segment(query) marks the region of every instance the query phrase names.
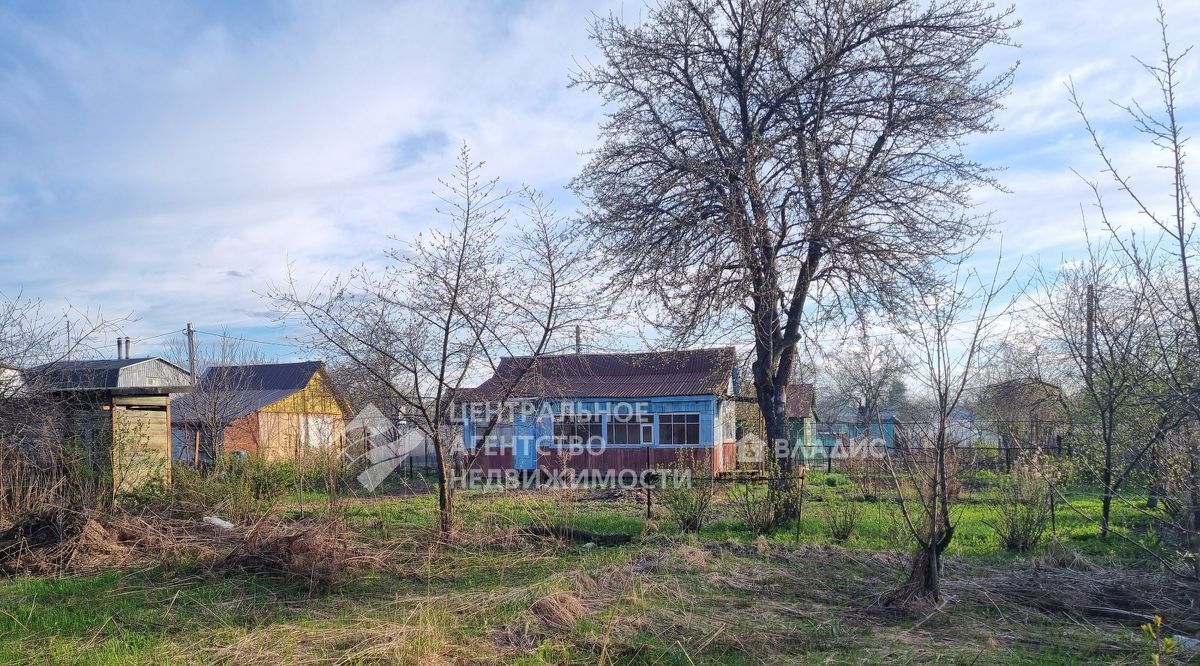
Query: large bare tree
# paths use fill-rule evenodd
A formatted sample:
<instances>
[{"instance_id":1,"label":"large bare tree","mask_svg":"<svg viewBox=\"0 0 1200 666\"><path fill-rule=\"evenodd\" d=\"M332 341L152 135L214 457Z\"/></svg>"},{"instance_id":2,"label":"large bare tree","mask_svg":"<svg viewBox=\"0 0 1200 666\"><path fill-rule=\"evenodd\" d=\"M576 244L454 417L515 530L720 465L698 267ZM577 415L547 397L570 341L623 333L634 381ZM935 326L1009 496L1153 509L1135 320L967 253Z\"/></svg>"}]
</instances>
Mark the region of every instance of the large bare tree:
<instances>
[{"instance_id":1,"label":"large bare tree","mask_svg":"<svg viewBox=\"0 0 1200 666\"><path fill-rule=\"evenodd\" d=\"M967 211L971 189L992 183L989 170L964 156L961 145L971 135L994 130L992 116L1010 85L1012 70L986 75L978 57L987 46L1008 43L1013 13L976 0L847 2L843 0L662 0L636 25L615 14L594 19L591 35L604 59L575 73L574 85L599 93L609 108L598 148L574 183L588 205L587 222L614 265L614 287L626 295L655 299L657 319L680 345L736 327L754 333L753 376L769 437L786 441L785 397L806 315L818 298L837 305L887 302L903 285L929 281L931 260L955 254L985 223Z\"/></svg>"},{"instance_id":2,"label":"large bare tree","mask_svg":"<svg viewBox=\"0 0 1200 666\"><path fill-rule=\"evenodd\" d=\"M352 364L370 377L375 390L385 389L406 420L424 433L434 452L439 494L439 526L444 535L453 532L455 459L468 470L482 447L457 457L463 429L453 402L463 389L479 381L505 357L525 357L522 374L540 357L567 347L569 334L600 310L590 292L587 249L541 195L525 190L506 192L495 179L486 180L464 144L453 177L443 183L441 212L445 222L410 243L394 239L399 245L386 253L387 265L380 271L362 269L311 290L301 292L294 281L273 291L277 302L312 330L311 345ZM475 435L486 440L502 412L495 409ZM516 215L509 204L521 201ZM521 377L509 377L514 388Z\"/></svg>"}]
</instances>

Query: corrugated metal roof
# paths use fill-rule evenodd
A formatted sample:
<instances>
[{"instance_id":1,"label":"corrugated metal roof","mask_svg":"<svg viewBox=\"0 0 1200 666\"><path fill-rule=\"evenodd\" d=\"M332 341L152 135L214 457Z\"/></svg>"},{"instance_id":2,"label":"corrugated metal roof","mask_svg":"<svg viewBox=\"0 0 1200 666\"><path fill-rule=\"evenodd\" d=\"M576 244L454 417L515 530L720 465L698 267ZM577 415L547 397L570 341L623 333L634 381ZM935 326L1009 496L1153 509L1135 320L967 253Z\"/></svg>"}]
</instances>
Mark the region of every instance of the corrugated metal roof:
<instances>
[{"instance_id":1,"label":"corrugated metal roof","mask_svg":"<svg viewBox=\"0 0 1200 666\"><path fill-rule=\"evenodd\" d=\"M623 354L574 354L537 357L514 357L502 359L494 375L478 387L461 390L457 399L466 402L494 401L509 397L579 398L588 397L624 398L722 394L728 389L736 354L733 347L721 348Z\"/></svg>"},{"instance_id":2,"label":"corrugated metal roof","mask_svg":"<svg viewBox=\"0 0 1200 666\"><path fill-rule=\"evenodd\" d=\"M170 388L187 386L191 383L186 371L160 358L136 358L128 359L66 360L42 365L27 371L28 376L50 390L65 391L129 389L140 388Z\"/></svg>"},{"instance_id":3,"label":"corrugated metal roof","mask_svg":"<svg viewBox=\"0 0 1200 666\"><path fill-rule=\"evenodd\" d=\"M324 366L321 361L306 361L304 362L247 365L235 366L215 366L208 369L201 378L201 388L205 383L218 382L228 386L235 386L247 390L285 390L298 391L308 385L314 375Z\"/></svg>"},{"instance_id":4,"label":"corrugated metal roof","mask_svg":"<svg viewBox=\"0 0 1200 666\"><path fill-rule=\"evenodd\" d=\"M173 423L179 423L203 420L207 423L213 420L225 422L236 420L289 397L298 391L289 389L275 389L273 390L249 390L233 391L219 395L201 390L173 397L171 418Z\"/></svg>"}]
</instances>

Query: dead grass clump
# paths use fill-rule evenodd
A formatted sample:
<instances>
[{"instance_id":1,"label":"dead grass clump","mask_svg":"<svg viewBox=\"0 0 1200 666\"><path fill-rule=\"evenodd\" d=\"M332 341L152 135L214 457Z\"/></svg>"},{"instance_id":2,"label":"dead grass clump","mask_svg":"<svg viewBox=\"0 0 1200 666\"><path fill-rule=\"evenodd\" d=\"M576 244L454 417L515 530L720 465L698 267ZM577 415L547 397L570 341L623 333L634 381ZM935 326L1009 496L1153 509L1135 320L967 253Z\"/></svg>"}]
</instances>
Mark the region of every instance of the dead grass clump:
<instances>
[{"instance_id":1,"label":"dead grass clump","mask_svg":"<svg viewBox=\"0 0 1200 666\"><path fill-rule=\"evenodd\" d=\"M572 628L579 619L589 612L577 595L570 592L558 591L544 596L536 600L532 605L530 609L540 624L550 629L561 631L566 631Z\"/></svg>"},{"instance_id":2,"label":"dead grass clump","mask_svg":"<svg viewBox=\"0 0 1200 666\"><path fill-rule=\"evenodd\" d=\"M944 587L948 593L962 599L1005 608L1005 613L1016 616L1022 608L1080 618L1099 618L1137 625L1160 615L1172 631L1188 635L1200 634L1200 610L1193 601L1200 596L1200 584L1157 573L1135 573L1094 568L1087 571L1060 568L1050 569L978 569L965 576L948 578Z\"/></svg>"},{"instance_id":3,"label":"dead grass clump","mask_svg":"<svg viewBox=\"0 0 1200 666\"><path fill-rule=\"evenodd\" d=\"M1052 538L1045 554L1032 559L1033 564L1040 567L1070 569L1078 571L1093 571L1097 567L1081 554L1056 538Z\"/></svg>"},{"instance_id":4,"label":"dead grass clump","mask_svg":"<svg viewBox=\"0 0 1200 666\"><path fill-rule=\"evenodd\" d=\"M710 554L708 550L692 545L683 545L677 550L677 554L686 567L693 569L703 569L708 567L710 558Z\"/></svg>"},{"instance_id":5,"label":"dead grass clump","mask_svg":"<svg viewBox=\"0 0 1200 666\"><path fill-rule=\"evenodd\" d=\"M0 534L0 571L7 574L24 573L51 575L74 571L87 571L105 567L126 565L136 559L134 550L102 522L100 516L91 512L70 510L59 507L49 507L40 511L28 513L22 516Z\"/></svg>"},{"instance_id":6,"label":"dead grass clump","mask_svg":"<svg viewBox=\"0 0 1200 666\"><path fill-rule=\"evenodd\" d=\"M513 623L500 627L488 629L488 637L490 642L505 652L527 653L533 651L542 642L544 635L534 629L527 623Z\"/></svg>"},{"instance_id":7,"label":"dead grass clump","mask_svg":"<svg viewBox=\"0 0 1200 666\"><path fill-rule=\"evenodd\" d=\"M511 526L499 526L469 531L462 531L455 535L453 543L442 545L469 550L498 550L508 552L521 551L543 553L553 552L560 544L559 539L551 535L534 533L524 527Z\"/></svg>"},{"instance_id":8,"label":"dead grass clump","mask_svg":"<svg viewBox=\"0 0 1200 666\"><path fill-rule=\"evenodd\" d=\"M326 519L293 524L278 524L257 529L246 537L245 541L225 557L222 565L232 569L297 577L307 580L312 590L327 590L341 582L347 573L356 568L360 561L350 544L344 537L344 527L339 520Z\"/></svg>"},{"instance_id":9,"label":"dead grass clump","mask_svg":"<svg viewBox=\"0 0 1200 666\"><path fill-rule=\"evenodd\" d=\"M637 489L632 489L614 487L610 488L602 488L583 494L579 499L590 502L627 502L641 504L645 503L644 491Z\"/></svg>"}]
</instances>

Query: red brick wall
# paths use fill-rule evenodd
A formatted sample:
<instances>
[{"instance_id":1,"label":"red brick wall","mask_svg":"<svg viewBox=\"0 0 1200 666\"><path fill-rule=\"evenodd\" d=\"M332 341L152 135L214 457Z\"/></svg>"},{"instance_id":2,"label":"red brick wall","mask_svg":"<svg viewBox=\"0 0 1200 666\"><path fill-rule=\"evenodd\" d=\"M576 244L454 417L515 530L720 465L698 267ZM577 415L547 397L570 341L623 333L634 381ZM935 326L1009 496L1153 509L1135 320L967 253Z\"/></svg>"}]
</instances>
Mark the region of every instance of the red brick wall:
<instances>
[{"instance_id":1,"label":"red brick wall","mask_svg":"<svg viewBox=\"0 0 1200 666\"><path fill-rule=\"evenodd\" d=\"M241 451L249 455L257 455L259 451L259 430L257 413L253 413L231 423L224 431L224 443L225 451L229 453Z\"/></svg>"}]
</instances>

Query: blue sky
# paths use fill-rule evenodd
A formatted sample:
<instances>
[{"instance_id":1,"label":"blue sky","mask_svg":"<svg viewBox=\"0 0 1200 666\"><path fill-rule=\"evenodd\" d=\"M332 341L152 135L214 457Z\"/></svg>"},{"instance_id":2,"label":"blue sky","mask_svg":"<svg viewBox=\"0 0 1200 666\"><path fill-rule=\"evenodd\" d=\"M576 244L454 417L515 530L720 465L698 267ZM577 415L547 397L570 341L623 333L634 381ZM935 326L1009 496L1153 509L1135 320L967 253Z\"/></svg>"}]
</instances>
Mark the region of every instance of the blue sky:
<instances>
[{"instance_id":1,"label":"blue sky","mask_svg":"<svg viewBox=\"0 0 1200 666\"><path fill-rule=\"evenodd\" d=\"M562 188L583 162L580 153L592 145L601 111L596 99L565 86L573 63L594 53L586 38L588 14L612 9L636 17L638 2L354 2L320 3L230 2L9 2L0 4L0 290L135 317L120 333L140 340L137 353L155 353L163 334L192 321L203 331L229 329L255 339L284 340L261 293L293 263L307 278L340 272L378 256L389 234L408 238L432 221L431 192L463 139L508 183L538 186L570 206ZM1148 183L1162 175L1106 101L1153 95L1130 55L1156 56L1155 7L1147 1L1018 2L1020 49L995 49L989 56L998 65L1021 59L1014 91L999 121L1005 132L973 142L970 154L1008 170L999 176L1011 193L981 192L980 205L995 212L1008 260L1057 262L1079 252L1087 190L1070 169L1095 174L1097 167L1066 98L1062 82L1073 76L1117 153ZM1166 0L1174 39L1180 45L1200 42L1200 2ZM1196 58L1184 67L1184 118L1196 118ZM285 346L263 349L286 359L299 353ZM1140 223L1125 211L1123 223Z\"/></svg>"}]
</instances>

